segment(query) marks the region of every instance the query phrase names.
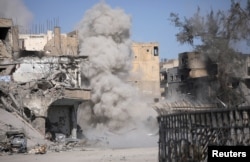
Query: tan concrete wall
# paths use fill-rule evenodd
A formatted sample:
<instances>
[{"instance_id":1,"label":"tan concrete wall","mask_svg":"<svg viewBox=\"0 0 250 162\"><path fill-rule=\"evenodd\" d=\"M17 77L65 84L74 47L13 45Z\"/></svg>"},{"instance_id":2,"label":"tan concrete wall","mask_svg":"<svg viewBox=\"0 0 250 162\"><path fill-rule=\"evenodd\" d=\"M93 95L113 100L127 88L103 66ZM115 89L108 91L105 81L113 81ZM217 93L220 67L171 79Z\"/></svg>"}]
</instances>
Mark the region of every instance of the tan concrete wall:
<instances>
[{"instance_id":1,"label":"tan concrete wall","mask_svg":"<svg viewBox=\"0 0 250 162\"><path fill-rule=\"evenodd\" d=\"M0 18L0 27L9 27L13 26L13 22L12 19Z\"/></svg>"},{"instance_id":2,"label":"tan concrete wall","mask_svg":"<svg viewBox=\"0 0 250 162\"><path fill-rule=\"evenodd\" d=\"M36 116L47 116L47 110L49 105L57 99L52 97L54 96L51 96L45 97L41 96L32 94L27 95L24 99L23 97L23 104L24 106L29 108Z\"/></svg>"},{"instance_id":3,"label":"tan concrete wall","mask_svg":"<svg viewBox=\"0 0 250 162\"><path fill-rule=\"evenodd\" d=\"M204 77L208 76L207 70L205 69L192 69L189 73L189 75L191 78Z\"/></svg>"},{"instance_id":4,"label":"tan concrete wall","mask_svg":"<svg viewBox=\"0 0 250 162\"><path fill-rule=\"evenodd\" d=\"M129 81L139 88L139 89L143 94L148 95L155 97L159 97L160 95L160 89L159 58L159 47L158 43L133 43L132 45L132 49L134 54L133 65L132 72L131 70L132 75L129 79ZM157 47L158 49L158 55L154 55L154 48Z\"/></svg>"},{"instance_id":5,"label":"tan concrete wall","mask_svg":"<svg viewBox=\"0 0 250 162\"><path fill-rule=\"evenodd\" d=\"M77 37L69 37L66 35L61 35L60 38L60 47L59 45L55 46L55 42L54 37L50 40L47 43L44 48L45 51L49 51L51 52L47 54L50 55L78 55L77 51L78 47L78 42Z\"/></svg>"},{"instance_id":6,"label":"tan concrete wall","mask_svg":"<svg viewBox=\"0 0 250 162\"><path fill-rule=\"evenodd\" d=\"M19 31L18 26L14 26L13 28L12 26L12 37L13 43L12 41L13 45L13 50L14 52L18 52L19 50L19 42L18 44L19 36Z\"/></svg>"},{"instance_id":7,"label":"tan concrete wall","mask_svg":"<svg viewBox=\"0 0 250 162\"><path fill-rule=\"evenodd\" d=\"M184 64L183 59L185 57L187 57L186 64L187 67L191 69L201 69L206 68L205 61L206 60L202 57L204 56L196 52L186 52L184 53L180 53L179 55L179 59L180 65L183 65Z\"/></svg>"},{"instance_id":8,"label":"tan concrete wall","mask_svg":"<svg viewBox=\"0 0 250 162\"><path fill-rule=\"evenodd\" d=\"M8 19L0 18L0 30L4 29L3 30L7 29L6 37L3 44L2 40L0 40L0 57L7 57L11 58L13 54L19 51L19 47L18 42L19 34L18 27L13 25L13 23L12 19ZM3 31L0 31L1 32Z\"/></svg>"},{"instance_id":9,"label":"tan concrete wall","mask_svg":"<svg viewBox=\"0 0 250 162\"><path fill-rule=\"evenodd\" d=\"M170 59L172 60L168 60L164 62L161 62L161 68L166 70L170 68L177 67L179 66L179 60L177 59Z\"/></svg>"},{"instance_id":10,"label":"tan concrete wall","mask_svg":"<svg viewBox=\"0 0 250 162\"><path fill-rule=\"evenodd\" d=\"M92 92L88 90L76 89L65 89L64 94L66 98L80 99L83 100L90 100L91 93Z\"/></svg>"},{"instance_id":11,"label":"tan concrete wall","mask_svg":"<svg viewBox=\"0 0 250 162\"><path fill-rule=\"evenodd\" d=\"M60 28L59 27L55 27L54 30L54 46L58 51L59 55L61 52L61 35Z\"/></svg>"},{"instance_id":12,"label":"tan concrete wall","mask_svg":"<svg viewBox=\"0 0 250 162\"><path fill-rule=\"evenodd\" d=\"M201 54L196 52L187 52L179 54L179 57L180 67L185 67L190 69L189 77L194 78L196 78L208 76L208 74L206 68L206 64L205 60Z\"/></svg>"},{"instance_id":13,"label":"tan concrete wall","mask_svg":"<svg viewBox=\"0 0 250 162\"><path fill-rule=\"evenodd\" d=\"M43 51L44 49L44 47L48 40L48 34L32 34L34 35L28 34L21 34L19 35L19 39L25 40L24 41L24 48L22 48L28 51Z\"/></svg>"},{"instance_id":14,"label":"tan concrete wall","mask_svg":"<svg viewBox=\"0 0 250 162\"><path fill-rule=\"evenodd\" d=\"M24 41L25 50L30 51L44 51L46 55L50 56L69 55L74 55L74 56L78 55L78 41L77 32L72 32L69 34L61 34L60 29L59 27L55 27L54 32L53 34L52 31L48 31L47 34L20 34L20 39L23 39Z\"/></svg>"},{"instance_id":15,"label":"tan concrete wall","mask_svg":"<svg viewBox=\"0 0 250 162\"><path fill-rule=\"evenodd\" d=\"M1 59L4 58L11 58L12 56L8 49L3 42L3 41L0 40L0 59L0 63L2 60Z\"/></svg>"}]
</instances>

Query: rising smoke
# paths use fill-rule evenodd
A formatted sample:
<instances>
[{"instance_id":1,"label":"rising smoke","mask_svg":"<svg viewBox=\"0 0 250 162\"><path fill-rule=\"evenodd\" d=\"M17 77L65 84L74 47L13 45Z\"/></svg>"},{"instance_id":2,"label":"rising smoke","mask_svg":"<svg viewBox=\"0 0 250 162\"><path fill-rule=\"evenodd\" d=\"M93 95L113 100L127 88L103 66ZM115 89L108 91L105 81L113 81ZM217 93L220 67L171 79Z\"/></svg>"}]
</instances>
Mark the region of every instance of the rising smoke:
<instances>
[{"instance_id":1,"label":"rising smoke","mask_svg":"<svg viewBox=\"0 0 250 162\"><path fill-rule=\"evenodd\" d=\"M22 1L23 0L1 0L0 3L0 18L7 18L12 19L15 25L19 25L20 28L24 27L24 28L28 27L29 23L31 23L31 21L33 17L32 13L29 11Z\"/></svg>"},{"instance_id":2,"label":"rising smoke","mask_svg":"<svg viewBox=\"0 0 250 162\"><path fill-rule=\"evenodd\" d=\"M131 19L122 9L113 9L105 3L101 2L86 12L78 27L80 42L80 55L87 55L89 58L89 65L85 64L82 66L83 76L86 82L84 83L89 83L92 90L92 94L91 103L83 107L79 112L78 122L80 120L80 125L83 129L84 135L88 137L105 137L110 145L114 146L148 145L144 143L150 143L151 140L143 141L143 136L149 137L145 134L149 133L147 127L151 124L155 131L157 130L157 126L154 122L156 113L148 106L146 102L141 100L136 89L126 82L129 72L131 68L132 54L130 37Z\"/></svg>"}]
</instances>

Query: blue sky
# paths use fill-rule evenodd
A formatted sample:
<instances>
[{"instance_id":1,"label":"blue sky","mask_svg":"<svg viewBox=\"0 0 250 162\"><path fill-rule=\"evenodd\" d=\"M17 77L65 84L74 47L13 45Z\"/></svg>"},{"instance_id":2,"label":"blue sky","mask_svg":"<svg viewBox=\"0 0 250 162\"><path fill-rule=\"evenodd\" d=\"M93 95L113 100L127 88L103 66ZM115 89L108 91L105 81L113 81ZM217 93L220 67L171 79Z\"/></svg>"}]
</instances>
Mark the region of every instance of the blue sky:
<instances>
[{"instance_id":1,"label":"blue sky","mask_svg":"<svg viewBox=\"0 0 250 162\"><path fill-rule=\"evenodd\" d=\"M179 31L170 23L169 16L171 12L178 13L181 18L192 16L196 12L198 5L204 14L209 12L211 9L215 10L228 10L232 1L228 0L104 0L107 4L114 8L122 8L125 12L131 16L132 20L131 39L136 42L158 42L160 46L160 57L170 59L178 58L179 53L192 50L191 46L184 45L180 45L176 40L175 34ZM85 12L101 0L35 0L22 0L27 8L33 14L33 24L42 24L46 25L47 19L52 21L55 19L59 20L59 26L61 27L61 31L65 33L72 31L76 25L83 17ZM246 0L239 0L242 4L246 4Z\"/></svg>"}]
</instances>

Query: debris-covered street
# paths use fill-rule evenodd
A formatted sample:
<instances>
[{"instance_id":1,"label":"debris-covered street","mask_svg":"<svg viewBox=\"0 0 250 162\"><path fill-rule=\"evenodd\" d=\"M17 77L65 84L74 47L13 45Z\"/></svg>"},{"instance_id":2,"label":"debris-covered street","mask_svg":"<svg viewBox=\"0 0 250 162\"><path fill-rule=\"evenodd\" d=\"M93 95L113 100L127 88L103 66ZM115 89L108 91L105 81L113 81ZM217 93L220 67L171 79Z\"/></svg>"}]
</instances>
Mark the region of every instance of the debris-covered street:
<instances>
[{"instance_id":1,"label":"debris-covered street","mask_svg":"<svg viewBox=\"0 0 250 162\"><path fill-rule=\"evenodd\" d=\"M30 161L37 162L54 162L58 161L63 162L86 162L116 162L120 161L127 162L152 162L157 161L158 148L156 147L148 147L144 148L138 148L116 149L105 149L89 148L76 151L56 152L49 152L45 154L47 155L21 154L17 154L9 156L0 156L0 161L7 162L26 162Z\"/></svg>"}]
</instances>

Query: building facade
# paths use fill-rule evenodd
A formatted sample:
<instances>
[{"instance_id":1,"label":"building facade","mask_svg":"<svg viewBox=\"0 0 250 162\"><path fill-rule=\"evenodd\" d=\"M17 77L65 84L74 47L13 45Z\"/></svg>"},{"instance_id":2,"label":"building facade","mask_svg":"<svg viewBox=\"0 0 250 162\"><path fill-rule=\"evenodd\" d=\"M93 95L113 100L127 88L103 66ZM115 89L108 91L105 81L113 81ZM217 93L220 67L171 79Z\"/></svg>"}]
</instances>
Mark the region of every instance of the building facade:
<instances>
[{"instance_id":1,"label":"building facade","mask_svg":"<svg viewBox=\"0 0 250 162\"><path fill-rule=\"evenodd\" d=\"M168 99L174 98L178 101L184 99L197 102L201 102L214 103L225 107L235 105L242 105L250 103L249 95L249 91L250 87L249 80L250 73L249 72L249 55L238 53L234 53L237 57L240 67L235 66L229 62L227 63L233 67L228 72L226 68L225 70L225 65L218 64L217 62L213 62L207 58L203 55L197 52L185 52L179 54L178 62L179 62L178 67L174 67L167 69L162 68L161 71L162 79L160 83L166 85L165 93L165 97Z\"/></svg>"},{"instance_id":2,"label":"building facade","mask_svg":"<svg viewBox=\"0 0 250 162\"><path fill-rule=\"evenodd\" d=\"M161 93L161 97L165 98L168 95L172 94L172 89L176 89L174 88L177 87L172 85L178 82L178 75L177 77L178 72L179 60L177 59L170 59L172 60L163 59L160 63L160 81Z\"/></svg>"},{"instance_id":3,"label":"building facade","mask_svg":"<svg viewBox=\"0 0 250 162\"><path fill-rule=\"evenodd\" d=\"M132 75L129 80L129 82L139 89L143 94L147 96L151 96L155 98L159 98L160 96L160 77L159 73L160 69L159 58L159 47L158 43L134 43L132 44L132 48L134 55L132 66L133 66L132 71L131 70Z\"/></svg>"},{"instance_id":4,"label":"building facade","mask_svg":"<svg viewBox=\"0 0 250 162\"><path fill-rule=\"evenodd\" d=\"M151 96L154 98L160 98L160 92L159 59L159 47L158 43L132 43L132 49L134 56L132 63L132 67L131 76L128 81L141 91L145 96ZM77 31L74 31L67 34L61 34L59 27L55 27L53 32L49 31L45 34L20 34L19 42L21 45L21 49L26 52L20 55L27 55L28 51L33 55L60 56L58 55L77 56L79 52L78 49L78 43L79 45Z\"/></svg>"},{"instance_id":5,"label":"building facade","mask_svg":"<svg viewBox=\"0 0 250 162\"><path fill-rule=\"evenodd\" d=\"M78 55L78 41L77 32L75 31L71 32L67 34L62 34L60 28L61 27L54 27L54 31L50 31L49 29L45 35L44 33L38 34L20 34L19 37L19 45L21 50L30 51L37 51L44 52L45 55L49 56L70 55L74 56Z\"/></svg>"},{"instance_id":6,"label":"building facade","mask_svg":"<svg viewBox=\"0 0 250 162\"><path fill-rule=\"evenodd\" d=\"M0 53L1 58L8 61L1 61L0 64L1 71L0 76L0 83L2 88L0 90L0 107L12 112L15 112L28 121L38 130L43 134L48 132L53 134L60 133L64 134L68 137L77 138L77 110L80 104L84 104L90 101L91 97L91 89L83 87L81 75L83 69L81 65L88 62L87 56L79 56L78 45L78 39L76 31L66 34L61 34L60 27L55 27L53 32L49 31L44 34L18 34L10 21L4 20L0 21L1 41L10 45L0 48L0 51L6 50ZM159 47L158 43L133 43L132 48L134 55L132 63L133 67L131 71L132 75L128 81L137 87L145 95L155 98L160 98L159 56ZM18 57L13 60L12 59L15 52L18 53Z\"/></svg>"},{"instance_id":7,"label":"building facade","mask_svg":"<svg viewBox=\"0 0 250 162\"><path fill-rule=\"evenodd\" d=\"M55 27L54 32L49 31L45 34L33 34L19 35L17 27L13 26L13 23L11 19L0 19L0 104L0 108L4 109L10 112L14 112L20 117L28 122L42 134L51 133L55 139L55 134L60 133L64 134L68 138L77 138L77 111L80 104L84 104L90 100L91 90L82 87L81 72L82 70L81 65L87 62L87 57L77 55L77 41L76 32L74 32L67 34L60 34L60 28Z\"/></svg>"}]
</instances>

